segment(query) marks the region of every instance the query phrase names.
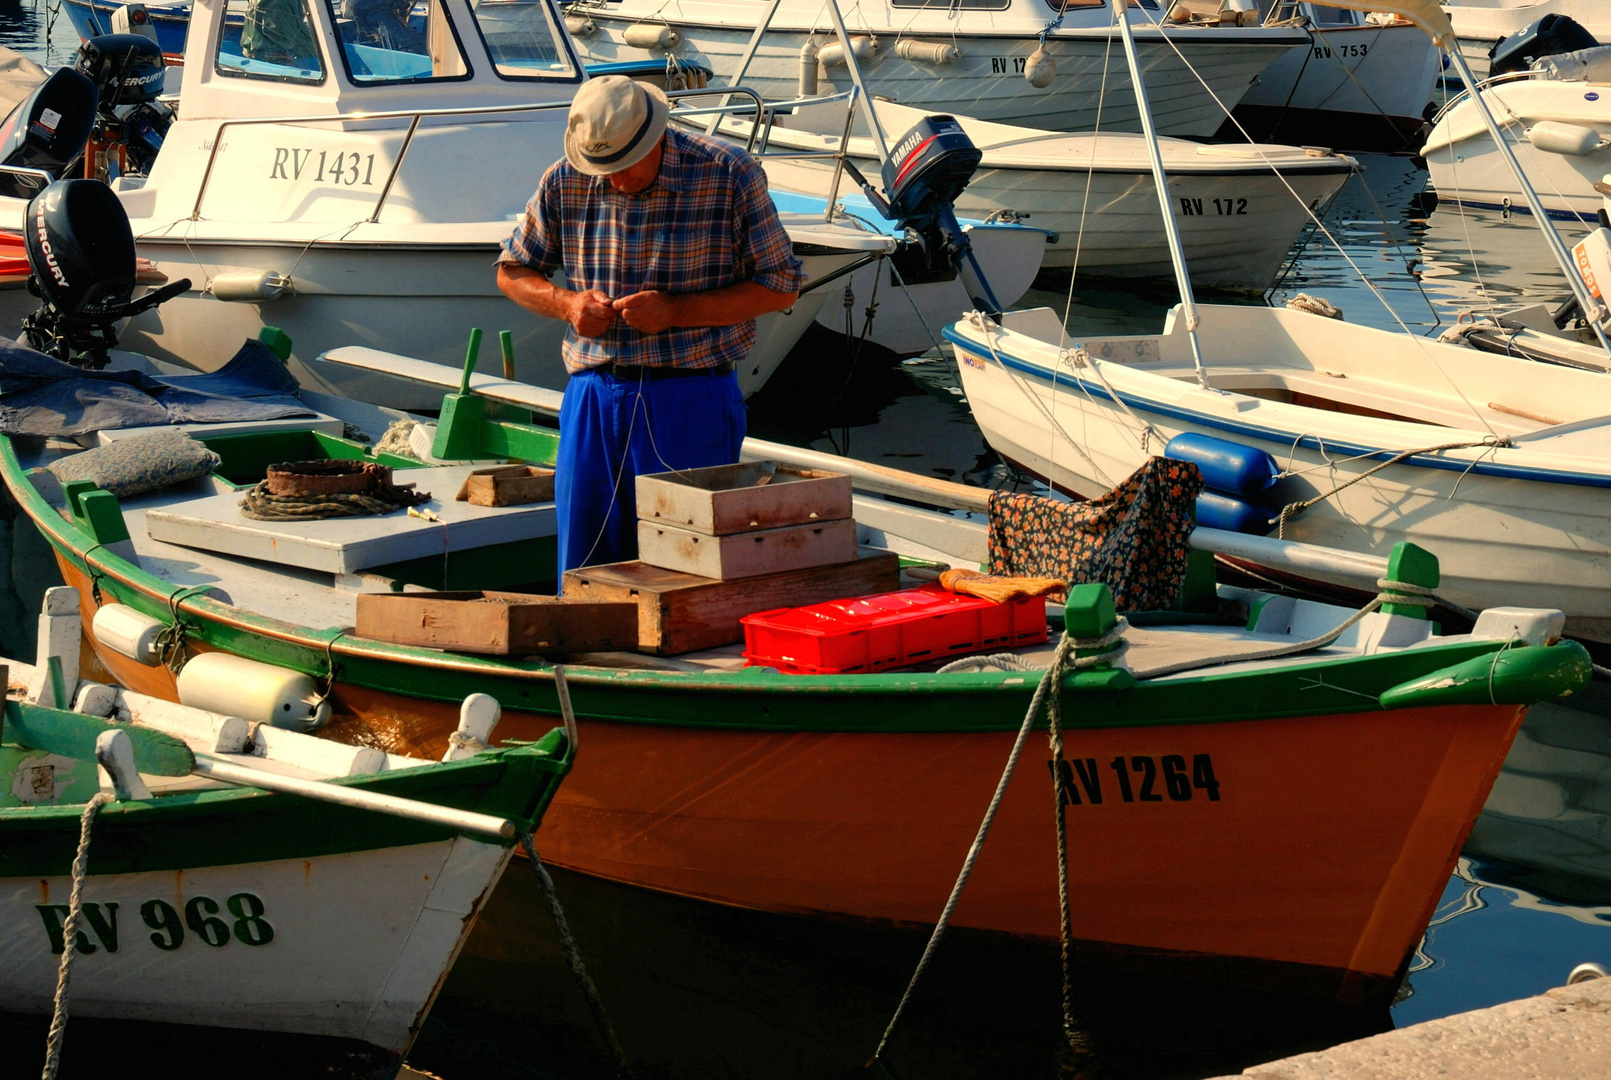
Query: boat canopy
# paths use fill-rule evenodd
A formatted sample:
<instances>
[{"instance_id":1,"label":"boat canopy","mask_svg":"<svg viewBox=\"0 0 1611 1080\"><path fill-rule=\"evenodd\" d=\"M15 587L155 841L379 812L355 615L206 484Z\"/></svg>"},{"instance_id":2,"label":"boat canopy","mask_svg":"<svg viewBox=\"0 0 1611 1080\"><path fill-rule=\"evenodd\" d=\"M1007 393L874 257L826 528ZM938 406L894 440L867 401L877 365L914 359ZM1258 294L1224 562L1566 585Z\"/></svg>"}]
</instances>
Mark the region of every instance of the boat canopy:
<instances>
[{"instance_id":1,"label":"boat canopy","mask_svg":"<svg viewBox=\"0 0 1611 1080\"><path fill-rule=\"evenodd\" d=\"M1448 14L1436 0L1314 0L1322 6L1344 8L1364 12L1383 12L1400 16L1419 26L1441 47L1454 47L1454 33Z\"/></svg>"}]
</instances>

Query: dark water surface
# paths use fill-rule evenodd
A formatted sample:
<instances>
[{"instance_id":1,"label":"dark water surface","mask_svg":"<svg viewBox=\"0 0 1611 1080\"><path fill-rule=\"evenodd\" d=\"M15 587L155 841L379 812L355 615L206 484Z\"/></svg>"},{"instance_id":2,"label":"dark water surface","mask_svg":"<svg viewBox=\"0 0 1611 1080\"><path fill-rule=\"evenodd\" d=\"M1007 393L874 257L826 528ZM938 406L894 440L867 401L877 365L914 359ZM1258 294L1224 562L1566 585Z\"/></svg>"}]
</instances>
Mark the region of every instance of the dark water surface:
<instances>
[{"instance_id":1,"label":"dark water surface","mask_svg":"<svg viewBox=\"0 0 1611 1080\"><path fill-rule=\"evenodd\" d=\"M1083 1040L1074 1061L1058 1055L1059 975L1055 957L948 939L888 1051L886 1077L1080 1077L1147 1080L1212 1076L1371 1033L1542 992L1582 961L1611 962L1611 693L1599 683L1577 700L1535 708L1478 825L1394 1008L1364 1012L1114 973L1077 971L1072 1008ZM869 1057L923 946L922 938L728 910L556 871L559 890L611 1021L639 1077L847 1078ZM1413 202L1426 178L1408 159L1371 156L1325 219L1341 250L1319 235L1309 238L1273 299L1309 291L1338 303L1350 321L1433 334L1466 310L1561 299L1568 292L1530 218L1444 208L1427 217ZM445 1079L611 1076L607 1048L563 961L531 867L517 861L499 888L443 992L410 1063ZM778 381L752 403L751 432L978 485L1021 484L985 445L968 412L953 361L943 349L901 364L870 349L852 358L837 341L816 337L792 357ZM1072 328L1127 333L1155 331L1174 298L1172 290L1076 281L1047 275L1021 303L1066 308ZM0 645L10 655L31 655L32 614L56 572L32 529L5 530L14 574L0 600ZM45 56L46 6L0 2L0 43ZM70 56L71 30L64 17L51 30L55 63Z\"/></svg>"}]
</instances>

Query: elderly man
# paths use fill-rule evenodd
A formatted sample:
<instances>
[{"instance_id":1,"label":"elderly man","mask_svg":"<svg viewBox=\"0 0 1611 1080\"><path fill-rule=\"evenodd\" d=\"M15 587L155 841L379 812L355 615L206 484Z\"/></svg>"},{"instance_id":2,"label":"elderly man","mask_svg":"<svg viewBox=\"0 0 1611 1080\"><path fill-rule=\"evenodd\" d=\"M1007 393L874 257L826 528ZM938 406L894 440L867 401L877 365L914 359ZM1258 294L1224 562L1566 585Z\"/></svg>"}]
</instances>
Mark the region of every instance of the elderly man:
<instances>
[{"instance_id":1,"label":"elderly man","mask_svg":"<svg viewBox=\"0 0 1611 1080\"><path fill-rule=\"evenodd\" d=\"M559 571L636 556L635 476L737 462L747 423L735 372L756 338L755 318L792 305L805 278L771 201L760 166L740 149L668 128L669 102L658 89L616 75L584 82L570 107L564 159L546 170L497 267L500 290L529 311L568 322L562 354L570 376L561 413L556 489L559 517ZM566 284L556 285L551 275L562 268Z\"/></svg>"}]
</instances>

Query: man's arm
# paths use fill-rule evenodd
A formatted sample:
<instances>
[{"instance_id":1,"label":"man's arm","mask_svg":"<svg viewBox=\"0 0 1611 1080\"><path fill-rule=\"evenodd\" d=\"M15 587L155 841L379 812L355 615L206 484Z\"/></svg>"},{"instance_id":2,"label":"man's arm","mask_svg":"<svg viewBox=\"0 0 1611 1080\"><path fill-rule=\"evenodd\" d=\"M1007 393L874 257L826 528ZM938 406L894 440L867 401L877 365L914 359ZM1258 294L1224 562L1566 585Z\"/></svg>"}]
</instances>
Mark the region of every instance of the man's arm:
<instances>
[{"instance_id":1,"label":"man's arm","mask_svg":"<svg viewBox=\"0 0 1611 1080\"><path fill-rule=\"evenodd\" d=\"M616 316L609 297L600 290L574 291L554 285L547 276L528 266L501 262L497 269L497 284L506 297L536 314L569 322L581 337L596 337L603 333Z\"/></svg>"},{"instance_id":2,"label":"man's arm","mask_svg":"<svg viewBox=\"0 0 1611 1080\"><path fill-rule=\"evenodd\" d=\"M798 292L779 292L756 283L747 281L700 293L672 294L655 291L639 292L614 301L612 307L629 326L642 332L653 333L673 328L714 327L734 325L789 307L797 300Z\"/></svg>"}]
</instances>

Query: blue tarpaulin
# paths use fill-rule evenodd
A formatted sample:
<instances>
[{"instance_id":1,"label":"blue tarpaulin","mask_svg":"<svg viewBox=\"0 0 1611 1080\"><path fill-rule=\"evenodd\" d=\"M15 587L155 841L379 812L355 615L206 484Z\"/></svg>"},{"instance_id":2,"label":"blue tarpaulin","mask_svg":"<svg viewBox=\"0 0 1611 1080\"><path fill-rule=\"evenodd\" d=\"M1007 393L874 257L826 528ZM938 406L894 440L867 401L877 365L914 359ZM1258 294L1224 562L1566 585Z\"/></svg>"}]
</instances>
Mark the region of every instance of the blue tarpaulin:
<instances>
[{"instance_id":1,"label":"blue tarpaulin","mask_svg":"<svg viewBox=\"0 0 1611 1080\"><path fill-rule=\"evenodd\" d=\"M299 384L276 356L263 344L249 339L226 365L214 373L156 378L137 371L92 371L61 362L9 339L0 337L0 433L70 437L101 430L181 423L250 421L316 415L294 396Z\"/></svg>"}]
</instances>

